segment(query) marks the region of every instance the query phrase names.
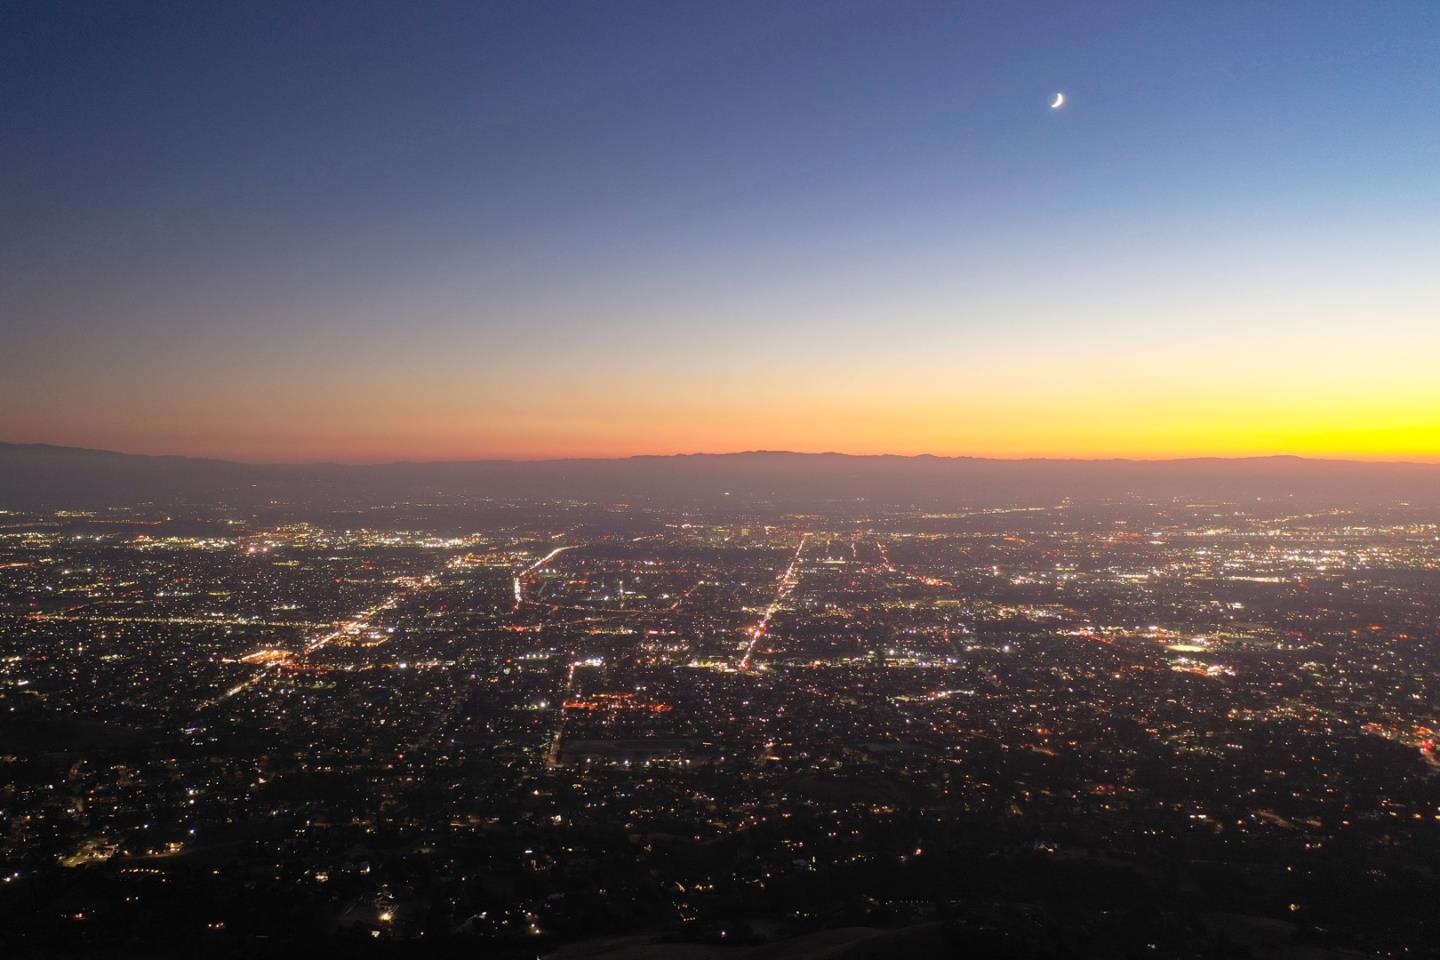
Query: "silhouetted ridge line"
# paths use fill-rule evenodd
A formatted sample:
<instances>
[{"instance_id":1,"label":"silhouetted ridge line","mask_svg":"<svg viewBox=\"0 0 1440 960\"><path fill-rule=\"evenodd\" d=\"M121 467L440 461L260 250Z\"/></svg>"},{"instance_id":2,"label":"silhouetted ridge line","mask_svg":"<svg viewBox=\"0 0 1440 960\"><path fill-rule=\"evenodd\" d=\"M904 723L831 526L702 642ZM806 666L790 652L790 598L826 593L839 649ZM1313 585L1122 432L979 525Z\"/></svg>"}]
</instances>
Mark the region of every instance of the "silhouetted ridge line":
<instances>
[{"instance_id":1,"label":"silhouetted ridge line","mask_svg":"<svg viewBox=\"0 0 1440 960\"><path fill-rule=\"evenodd\" d=\"M790 453L781 451L542 460L403 461L377 464L255 464L194 457L141 455L40 444L0 444L0 508L118 505L146 501L222 502L239 504L267 500L310 502L367 500L372 502L422 497L570 498L599 501L716 502L763 502L787 509L812 509L847 501L902 507L1051 502L1114 497L1185 498L1287 497L1337 502L1440 501L1440 464L1315 460L1291 456L1157 460L1080 460Z\"/></svg>"}]
</instances>

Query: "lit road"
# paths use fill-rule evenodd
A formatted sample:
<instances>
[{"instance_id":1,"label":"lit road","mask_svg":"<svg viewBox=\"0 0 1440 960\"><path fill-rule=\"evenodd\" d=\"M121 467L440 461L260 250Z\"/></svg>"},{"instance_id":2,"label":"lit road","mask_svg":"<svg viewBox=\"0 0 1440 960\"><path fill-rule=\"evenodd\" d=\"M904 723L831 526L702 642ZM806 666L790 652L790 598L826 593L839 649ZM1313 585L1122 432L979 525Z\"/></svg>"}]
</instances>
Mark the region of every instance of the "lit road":
<instances>
[{"instance_id":1,"label":"lit road","mask_svg":"<svg viewBox=\"0 0 1440 960\"><path fill-rule=\"evenodd\" d=\"M802 536L796 551L779 582L776 595L767 608L762 618L752 632L749 641L739 662L739 670L749 670L753 654L759 641L767 632L769 623L795 585L794 572L810 534L806 533Z\"/></svg>"},{"instance_id":2,"label":"lit road","mask_svg":"<svg viewBox=\"0 0 1440 960\"><path fill-rule=\"evenodd\" d=\"M560 755L567 716L565 704L569 701L574 689L577 668L584 666L596 666L600 664L596 659L572 661L568 669L566 683L559 699L556 724L552 733L551 743L546 755L546 766L553 768L560 766Z\"/></svg>"},{"instance_id":3,"label":"lit road","mask_svg":"<svg viewBox=\"0 0 1440 960\"><path fill-rule=\"evenodd\" d=\"M513 583L516 609L524 603L524 588L523 584L524 578L543 566L563 552L574 549L575 545L558 547L522 570L514 578Z\"/></svg>"},{"instance_id":4,"label":"lit road","mask_svg":"<svg viewBox=\"0 0 1440 960\"><path fill-rule=\"evenodd\" d=\"M299 650L298 657L308 656L343 637L358 634L369 626L372 619L381 612L393 609L408 595L431 585L435 579L434 574L405 581L405 589L388 597L379 603L359 613L330 631L312 638ZM201 710L215 706L254 686L277 670L284 661L266 665L247 680L230 688L218 697L201 704Z\"/></svg>"},{"instance_id":5,"label":"lit road","mask_svg":"<svg viewBox=\"0 0 1440 960\"><path fill-rule=\"evenodd\" d=\"M151 616L52 614L35 613L25 615L34 620L76 622L157 624L176 625L259 627L284 628L318 628L328 625L309 621L297 621L250 619L242 617L164 616Z\"/></svg>"}]
</instances>

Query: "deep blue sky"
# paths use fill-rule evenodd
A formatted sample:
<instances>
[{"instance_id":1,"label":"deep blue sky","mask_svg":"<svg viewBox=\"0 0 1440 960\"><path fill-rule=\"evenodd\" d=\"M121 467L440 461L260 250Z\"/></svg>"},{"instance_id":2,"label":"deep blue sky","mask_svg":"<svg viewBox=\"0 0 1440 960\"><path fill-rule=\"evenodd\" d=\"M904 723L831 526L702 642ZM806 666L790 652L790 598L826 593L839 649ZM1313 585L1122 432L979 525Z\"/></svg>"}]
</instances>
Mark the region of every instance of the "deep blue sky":
<instances>
[{"instance_id":1,"label":"deep blue sky","mask_svg":"<svg viewBox=\"0 0 1440 960\"><path fill-rule=\"evenodd\" d=\"M1440 3L65 3L0 3L0 320L5 329L0 437L267 458L643 452L745 446L991 453L1341 452L1440 456L1440 400L1432 383L1440 314Z\"/></svg>"}]
</instances>

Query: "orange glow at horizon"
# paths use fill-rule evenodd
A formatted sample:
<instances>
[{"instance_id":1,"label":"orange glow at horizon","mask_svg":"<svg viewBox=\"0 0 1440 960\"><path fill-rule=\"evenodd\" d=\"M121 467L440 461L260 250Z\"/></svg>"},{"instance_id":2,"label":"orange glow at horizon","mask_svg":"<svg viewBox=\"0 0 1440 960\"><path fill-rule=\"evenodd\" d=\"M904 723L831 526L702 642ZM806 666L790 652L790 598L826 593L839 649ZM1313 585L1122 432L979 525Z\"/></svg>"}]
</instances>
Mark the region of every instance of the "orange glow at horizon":
<instances>
[{"instance_id":1,"label":"orange glow at horizon","mask_svg":"<svg viewBox=\"0 0 1440 960\"><path fill-rule=\"evenodd\" d=\"M94 377L63 392L21 391L0 416L0 439L262 462L600 458L759 450L1011 458L1142 459L1292 455L1321 458L1440 462L1440 397L1430 360L1440 351L1440 334L1404 329L1359 341L1342 332L1291 342L1216 336L1202 343L1120 344L1095 341L1028 345L1018 360L1013 346L937 340L923 352L880 331L863 340L838 345L783 343L770 355L759 354L750 339L630 353L621 348L561 360L522 357L475 374L466 369L464 352L418 360L395 356L365 364L352 379L342 362L303 368L276 365L259 372L158 366L111 381Z\"/></svg>"},{"instance_id":2,"label":"orange glow at horizon","mask_svg":"<svg viewBox=\"0 0 1440 960\"><path fill-rule=\"evenodd\" d=\"M1419 424L1394 427L1366 427L1364 413L1320 423L1271 418L1207 418L1169 408L1100 417L1092 405L1077 403L1074 408L1046 417L992 407L957 411L929 419L909 411L866 417L851 411L829 418L810 411L773 411L771 416L718 420L694 410L650 417L643 423L610 420L608 430L583 423L533 424L534 430L483 430L472 423L411 421L408 429L337 429L338 424L298 432L279 422L267 431L254 422L247 431L149 432L130 437L86 432L5 439L111 449L132 453L210 457L251 462L303 462L380 463L400 460L437 461L490 459L533 460L740 452L760 450L861 455L923 455L1009 459L1162 459L1291 455L1311 458L1386 461L1440 462L1440 416Z\"/></svg>"}]
</instances>

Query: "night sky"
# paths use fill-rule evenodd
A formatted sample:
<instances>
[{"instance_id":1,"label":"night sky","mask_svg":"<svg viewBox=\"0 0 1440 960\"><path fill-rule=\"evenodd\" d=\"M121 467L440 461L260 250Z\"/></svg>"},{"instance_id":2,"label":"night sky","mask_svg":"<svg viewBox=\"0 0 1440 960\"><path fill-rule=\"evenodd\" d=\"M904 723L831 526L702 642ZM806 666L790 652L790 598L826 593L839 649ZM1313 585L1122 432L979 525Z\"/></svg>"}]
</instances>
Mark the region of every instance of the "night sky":
<instances>
[{"instance_id":1,"label":"night sky","mask_svg":"<svg viewBox=\"0 0 1440 960\"><path fill-rule=\"evenodd\" d=\"M1440 3L1386 3L639 3L135 3L0 3L0 439L265 460L527 457L769 449L1030 456L1310 455L1440 460Z\"/></svg>"}]
</instances>

